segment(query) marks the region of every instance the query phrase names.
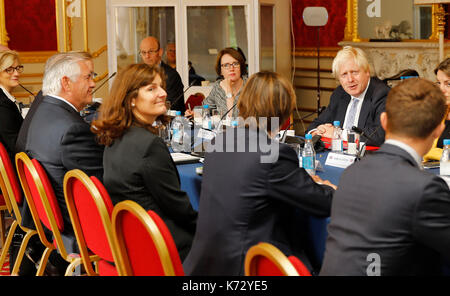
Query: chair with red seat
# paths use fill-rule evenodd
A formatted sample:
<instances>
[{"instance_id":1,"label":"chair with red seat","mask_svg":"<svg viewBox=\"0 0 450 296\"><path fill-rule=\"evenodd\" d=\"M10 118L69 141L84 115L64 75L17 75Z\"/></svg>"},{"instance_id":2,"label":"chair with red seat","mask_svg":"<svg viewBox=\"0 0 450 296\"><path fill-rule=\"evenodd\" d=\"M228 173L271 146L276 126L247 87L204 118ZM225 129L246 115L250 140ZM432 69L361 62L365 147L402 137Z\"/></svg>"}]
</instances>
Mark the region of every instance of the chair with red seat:
<instances>
[{"instance_id":1,"label":"chair with red seat","mask_svg":"<svg viewBox=\"0 0 450 296\"><path fill-rule=\"evenodd\" d=\"M127 276L183 276L184 273L179 254L170 232L163 220L154 212L150 210L147 212L139 205L135 202L130 200L126 200L115 205L112 216L113 231L119 260L116 264L120 266L118 269L120 275Z\"/></svg>"},{"instance_id":2,"label":"chair with red seat","mask_svg":"<svg viewBox=\"0 0 450 296\"><path fill-rule=\"evenodd\" d=\"M0 256L0 267L2 267L5 261L15 232L18 225L25 233L25 234L18 252L14 266L11 271L11 275L17 275L26 249L29 241L32 236L38 233L34 230L30 229L21 225L22 223L22 216L19 208L23 203L23 194L18 181L17 176L8 153L2 143L0 143L0 189L3 194L1 198L0 205L4 203L12 217L15 218L10 227L8 235L5 242L2 245L2 252Z\"/></svg>"},{"instance_id":3,"label":"chair with red seat","mask_svg":"<svg viewBox=\"0 0 450 296\"><path fill-rule=\"evenodd\" d=\"M196 106L201 106L203 101L205 98L204 94L203 94L199 92L189 96L185 103L185 106L186 110L191 109L191 110Z\"/></svg>"},{"instance_id":4,"label":"chair with red seat","mask_svg":"<svg viewBox=\"0 0 450 296\"><path fill-rule=\"evenodd\" d=\"M248 276L311 276L310 272L298 258L294 256L287 257L277 248L271 244L264 242L258 244L251 247L247 252L245 260L245 275Z\"/></svg>"},{"instance_id":5,"label":"chair with red seat","mask_svg":"<svg viewBox=\"0 0 450 296\"><path fill-rule=\"evenodd\" d=\"M64 224L61 212L53 189L49 179L44 169L36 159L31 159L23 152L16 154L16 166L21 184L35 224L41 243L46 247L41 258L36 275L43 275L48 262L48 258L53 251L57 250L60 256L69 263L65 275L72 275L75 268L82 263L79 254L69 254L63 242L61 233L64 233ZM53 234L53 241L49 242L44 230L44 225Z\"/></svg>"},{"instance_id":6,"label":"chair with red seat","mask_svg":"<svg viewBox=\"0 0 450 296\"><path fill-rule=\"evenodd\" d=\"M68 210L77 240L82 260L87 274L91 276L117 276L118 272L113 264L116 261L110 247L113 243L113 234L111 220L111 216L113 209L113 204L107 191L101 182L94 176L89 177L81 170L75 169L66 173L64 179L64 194ZM98 272L93 270L93 262L89 259L92 254L98 255L100 259L97 263L97 268Z\"/></svg>"}]
</instances>

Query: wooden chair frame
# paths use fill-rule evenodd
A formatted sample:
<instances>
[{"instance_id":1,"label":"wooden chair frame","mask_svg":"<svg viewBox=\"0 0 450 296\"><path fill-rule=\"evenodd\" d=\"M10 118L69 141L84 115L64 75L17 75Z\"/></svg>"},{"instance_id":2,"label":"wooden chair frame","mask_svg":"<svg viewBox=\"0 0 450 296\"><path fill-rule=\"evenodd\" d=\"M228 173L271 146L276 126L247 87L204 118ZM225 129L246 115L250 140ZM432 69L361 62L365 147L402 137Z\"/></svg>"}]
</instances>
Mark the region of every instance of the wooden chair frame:
<instances>
[{"instance_id":1,"label":"wooden chair frame","mask_svg":"<svg viewBox=\"0 0 450 296\"><path fill-rule=\"evenodd\" d=\"M284 276L299 276L298 272L286 256L277 248L271 244L264 242L258 244L251 247L247 252L245 259L245 276L253 276L257 274L256 258L259 256L265 257L277 266L278 269L282 272Z\"/></svg>"},{"instance_id":2,"label":"wooden chair frame","mask_svg":"<svg viewBox=\"0 0 450 296\"><path fill-rule=\"evenodd\" d=\"M3 158L0 157L0 188L2 193L5 200L6 206L11 216L15 218L10 227L6 240L2 246L2 251L0 257L0 267L2 267L6 259L6 255L8 254L12 239L18 225L25 233L25 235L20 246L14 266L11 272L11 275L18 275L19 269L29 241L32 237L38 233L34 230L30 229L21 225L22 223L22 218L19 207L17 203L14 191L12 187L10 179L7 173Z\"/></svg>"},{"instance_id":3,"label":"wooden chair frame","mask_svg":"<svg viewBox=\"0 0 450 296\"><path fill-rule=\"evenodd\" d=\"M81 264L81 258L76 254L68 254L63 242L62 237L52 210L48 197L38 173L30 158L23 152L16 154L16 166L21 184L34 221L40 239L42 243L46 248L43 252L36 275L38 276L42 276L45 270L50 254L57 249L63 259L70 263L66 270L65 276L72 275L76 267ZM38 191L46 214L52 229L53 236L56 243L56 248L52 242L49 242L45 234L43 226L38 214L34 201L32 197L29 185L26 179L25 170L24 166L28 169L34 181Z\"/></svg>"},{"instance_id":4,"label":"wooden chair frame","mask_svg":"<svg viewBox=\"0 0 450 296\"><path fill-rule=\"evenodd\" d=\"M110 248L115 262L118 262L117 248L114 244L113 229L110 216L100 192L91 179L82 171L77 168L66 173L64 179L64 192L66 203L72 224L78 244L80 250L80 254L87 274L91 276L99 276L98 272L93 270L93 258L89 253L79 218L74 199L73 192L69 188L73 180L79 180L86 187L93 199L96 205L103 224ZM98 256L94 258L97 261L101 259ZM118 272L120 267L116 265Z\"/></svg>"},{"instance_id":5,"label":"wooden chair frame","mask_svg":"<svg viewBox=\"0 0 450 296\"><path fill-rule=\"evenodd\" d=\"M130 264L123 236L122 222L124 213L129 212L139 220L145 228L152 239L159 255L165 276L175 276L175 272L168 248L164 239L157 225L145 210L140 205L133 201L129 200L125 200L115 205L112 215L112 221L114 238L115 242L114 247L117 248L116 252L118 255L118 262L120 267L118 270L120 276L132 276L134 275Z\"/></svg>"}]
</instances>

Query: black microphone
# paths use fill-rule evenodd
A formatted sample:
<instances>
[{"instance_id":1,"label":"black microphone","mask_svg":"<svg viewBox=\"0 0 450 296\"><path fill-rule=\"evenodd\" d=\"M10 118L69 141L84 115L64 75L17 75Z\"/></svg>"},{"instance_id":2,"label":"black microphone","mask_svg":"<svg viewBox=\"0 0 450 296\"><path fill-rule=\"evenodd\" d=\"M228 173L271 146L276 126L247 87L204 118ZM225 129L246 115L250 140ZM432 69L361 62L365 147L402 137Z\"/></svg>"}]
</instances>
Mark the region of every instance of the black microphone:
<instances>
[{"instance_id":1,"label":"black microphone","mask_svg":"<svg viewBox=\"0 0 450 296\"><path fill-rule=\"evenodd\" d=\"M317 113L319 114L324 111L326 107L325 106L321 106L317 111L314 111L308 114L303 117L300 118L300 121L302 121L307 118ZM281 143L283 143L285 142L286 134L287 130L292 126L294 125L294 122L292 122L289 126L285 128L282 136L280 140Z\"/></svg>"},{"instance_id":2,"label":"black microphone","mask_svg":"<svg viewBox=\"0 0 450 296\"><path fill-rule=\"evenodd\" d=\"M115 76L117 72L112 73L114 74L110 74L112 75L107 78L109 79L107 79L99 86L91 93L92 95L99 89L114 76Z\"/></svg>"},{"instance_id":3,"label":"black microphone","mask_svg":"<svg viewBox=\"0 0 450 296\"><path fill-rule=\"evenodd\" d=\"M376 142L370 137L378 128L378 126L371 135L367 135L362 129L355 126L352 126L351 130L359 134L360 134L361 138L362 137L368 138L366 139L374 143Z\"/></svg>"},{"instance_id":4,"label":"black microphone","mask_svg":"<svg viewBox=\"0 0 450 296\"><path fill-rule=\"evenodd\" d=\"M174 106L180 99L181 98L183 97L187 90L191 88L197 80L195 78L191 83L183 92L183 93L178 96L172 103L171 101L171 106Z\"/></svg>"},{"instance_id":5,"label":"black microphone","mask_svg":"<svg viewBox=\"0 0 450 296\"><path fill-rule=\"evenodd\" d=\"M29 93L35 98L35 95L29 90L23 86L23 85L19 83L19 86L23 88L23 89Z\"/></svg>"}]
</instances>

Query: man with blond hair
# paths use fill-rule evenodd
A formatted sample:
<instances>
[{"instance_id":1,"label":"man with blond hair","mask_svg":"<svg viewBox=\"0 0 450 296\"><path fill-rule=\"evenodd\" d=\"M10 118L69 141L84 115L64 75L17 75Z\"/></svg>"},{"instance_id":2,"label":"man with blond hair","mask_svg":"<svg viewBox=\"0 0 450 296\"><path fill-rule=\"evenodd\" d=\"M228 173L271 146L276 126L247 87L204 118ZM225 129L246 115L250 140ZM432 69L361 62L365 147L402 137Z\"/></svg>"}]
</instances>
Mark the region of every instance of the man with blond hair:
<instances>
[{"instance_id":1,"label":"man with blond hair","mask_svg":"<svg viewBox=\"0 0 450 296\"><path fill-rule=\"evenodd\" d=\"M424 79L408 79L395 87L390 91L386 104L386 111L381 114L381 124L386 133L386 140L379 150L346 169L340 178L339 187L334 194L324 260L320 275L379 275L383 276L402 275L435 275L441 273L442 257L450 260L450 191L446 183L441 177L421 169L421 161L423 156L432 146L435 139L439 137L445 126L443 122L447 107L444 95L433 83Z\"/></svg>"},{"instance_id":2,"label":"man with blond hair","mask_svg":"<svg viewBox=\"0 0 450 296\"><path fill-rule=\"evenodd\" d=\"M378 78L370 76L370 68L368 60L365 53L360 49L349 46L345 46L342 50L339 51L333 61L332 68L333 75L339 81L340 86L335 89L331 96L329 105L307 128L311 133L331 138L333 135L333 121L340 121L340 127L346 130L351 130L353 126L360 128L366 136L361 139L368 145L380 146L384 141L384 132L380 125L380 114L384 111L385 101L390 88Z\"/></svg>"}]
</instances>

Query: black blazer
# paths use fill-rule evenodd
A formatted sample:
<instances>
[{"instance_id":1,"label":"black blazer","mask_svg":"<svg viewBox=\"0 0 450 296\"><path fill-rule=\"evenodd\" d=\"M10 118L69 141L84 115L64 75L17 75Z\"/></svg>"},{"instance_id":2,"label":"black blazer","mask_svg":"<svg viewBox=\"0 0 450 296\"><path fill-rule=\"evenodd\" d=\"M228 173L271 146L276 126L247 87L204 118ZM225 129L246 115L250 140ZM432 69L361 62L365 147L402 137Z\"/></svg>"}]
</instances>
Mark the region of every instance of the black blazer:
<instances>
[{"instance_id":1,"label":"black blazer","mask_svg":"<svg viewBox=\"0 0 450 296\"><path fill-rule=\"evenodd\" d=\"M297 238L302 236L300 223L295 223L298 208L307 213L323 217L328 216L330 212L333 189L328 186L322 186L315 183L303 168L299 168L298 158L293 149L286 145L268 139L266 134L247 129L231 129L235 135L217 134L214 144L218 151L229 151L207 153L205 159L197 227L192 248L183 264L186 275L244 275L244 261L247 250L252 246L260 242L269 242L274 244L286 254L295 254L303 258L303 245L297 245ZM266 143L251 152L249 143L255 144ZM232 152L238 149L247 152ZM273 145L267 145L267 141Z\"/></svg>"},{"instance_id":2,"label":"black blazer","mask_svg":"<svg viewBox=\"0 0 450 296\"><path fill-rule=\"evenodd\" d=\"M341 176L339 187L334 196L323 265L320 275L367 275L366 270L375 271L372 264L378 255L381 275L432 275L441 273L440 255L450 259L450 191L445 181L438 176L418 168L417 164L406 151L394 145L384 144L380 150L347 168Z\"/></svg>"},{"instance_id":3,"label":"black blazer","mask_svg":"<svg viewBox=\"0 0 450 296\"><path fill-rule=\"evenodd\" d=\"M185 108L184 93L183 89L184 87L180 76L177 71L168 65L161 61L161 68L163 69L166 76L166 85L167 99L172 103L171 110L175 110L180 111L183 115L185 112Z\"/></svg>"},{"instance_id":4,"label":"black blazer","mask_svg":"<svg viewBox=\"0 0 450 296\"><path fill-rule=\"evenodd\" d=\"M21 152L25 151L27 136L30 124L35 112L42 101L44 97L42 94L42 91L39 91L32 103L29 110L26 115L23 122L18 135L16 143L16 150L17 152Z\"/></svg>"},{"instance_id":5,"label":"black blazer","mask_svg":"<svg viewBox=\"0 0 450 296\"><path fill-rule=\"evenodd\" d=\"M104 169L104 183L114 204L124 200L132 200L138 203L146 210L153 210L164 220L172 235L182 260L185 258L191 246L196 224L197 214L193 209L186 193L180 189L180 181L177 169L163 140L144 128L132 126L120 139L116 139L112 145L105 148L103 161Z\"/></svg>"},{"instance_id":6,"label":"black blazer","mask_svg":"<svg viewBox=\"0 0 450 296\"><path fill-rule=\"evenodd\" d=\"M0 87L0 142L2 142L6 149L10 157L12 162L14 163L15 155L16 152L15 145L18 134L23 121L21 114L15 103L10 100L6 95Z\"/></svg>"},{"instance_id":7,"label":"black blazer","mask_svg":"<svg viewBox=\"0 0 450 296\"><path fill-rule=\"evenodd\" d=\"M361 128L373 141L368 140L363 137L361 141L366 141L366 145L380 146L384 141L385 134L380 122L380 115L385 109L385 104L390 88L383 82L375 77L371 77L369 87L366 93L362 104L357 127ZM339 120L342 129L347 109L352 97L347 93L345 91L342 86L338 86L333 92L330 98L330 102L327 108L308 126L307 131L313 129L322 124L329 123L333 124L333 121Z\"/></svg>"},{"instance_id":8,"label":"black blazer","mask_svg":"<svg viewBox=\"0 0 450 296\"><path fill-rule=\"evenodd\" d=\"M72 229L71 224L66 205L63 190L63 180L66 172L73 169L80 169L90 176L95 176L101 180L103 175L102 160L104 147L97 144L94 135L90 130L90 126L81 118L78 112L66 103L51 96L45 96L36 111L30 124L27 139L25 151L31 158L35 158L39 161L46 171L52 184L58 202L61 209L66 229Z\"/></svg>"}]
</instances>

